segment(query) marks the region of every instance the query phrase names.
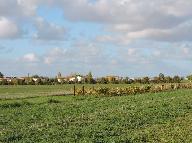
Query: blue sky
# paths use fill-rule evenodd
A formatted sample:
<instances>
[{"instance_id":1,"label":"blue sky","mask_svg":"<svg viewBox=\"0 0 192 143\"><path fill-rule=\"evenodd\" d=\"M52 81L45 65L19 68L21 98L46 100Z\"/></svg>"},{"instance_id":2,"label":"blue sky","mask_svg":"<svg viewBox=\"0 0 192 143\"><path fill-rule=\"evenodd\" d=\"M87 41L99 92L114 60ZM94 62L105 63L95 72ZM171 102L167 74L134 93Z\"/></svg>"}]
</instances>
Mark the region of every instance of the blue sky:
<instances>
[{"instance_id":1,"label":"blue sky","mask_svg":"<svg viewBox=\"0 0 192 143\"><path fill-rule=\"evenodd\" d=\"M72 0L14 0L0 0L0 56L1 66L0 71L8 76L24 76L28 74L36 74L48 76L55 76L59 71L64 75L75 73L85 74L92 71L95 76L113 75L117 75L133 77L144 76L153 76L157 75L161 72L167 75L180 75L184 76L190 74L192 70L192 35L192 12L191 10L192 2L188 0L164 0L160 1L142 0Z\"/></svg>"}]
</instances>

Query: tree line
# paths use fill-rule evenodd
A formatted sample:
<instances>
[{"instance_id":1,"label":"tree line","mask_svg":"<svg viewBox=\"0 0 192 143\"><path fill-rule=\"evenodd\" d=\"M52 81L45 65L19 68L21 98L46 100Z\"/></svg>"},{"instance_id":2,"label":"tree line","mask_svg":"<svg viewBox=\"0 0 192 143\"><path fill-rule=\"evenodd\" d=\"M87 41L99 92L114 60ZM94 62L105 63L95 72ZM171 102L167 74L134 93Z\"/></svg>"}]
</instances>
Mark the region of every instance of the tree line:
<instances>
[{"instance_id":1,"label":"tree line","mask_svg":"<svg viewBox=\"0 0 192 143\"><path fill-rule=\"evenodd\" d=\"M77 80L71 81L63 80L65 79L58 80L58 77L52 78L41 76L35 75L30 77L20 78L12 78L11 80L7 80L1 72L0 73L0 85L47 85L66 84L76 84L74 83L83 84L137 84L135 83L144 84L149 84L168 83L179 83L183 81L184 79L183 77L177 76L178 75L172 77L170 76L165 76L165 75L161 73L157 76L150 78L148 76L139 78L134 78L134 79L127 77L117 77L119 78L112 76L96 78L95 79L90 71L85 77L84 75L83 80L79 81ZM187 76L188 81L192 81L192 75Z\"/></svg>"}]
</instances>

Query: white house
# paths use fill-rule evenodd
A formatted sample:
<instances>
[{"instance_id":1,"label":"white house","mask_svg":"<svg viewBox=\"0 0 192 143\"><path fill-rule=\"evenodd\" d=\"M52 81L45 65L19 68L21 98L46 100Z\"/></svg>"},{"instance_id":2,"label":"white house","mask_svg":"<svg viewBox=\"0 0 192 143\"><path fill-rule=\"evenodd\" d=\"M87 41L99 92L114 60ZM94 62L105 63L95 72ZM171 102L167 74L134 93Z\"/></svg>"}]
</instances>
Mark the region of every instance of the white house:
<instances>
[{"instance_id":1,"label":"white house","mask_svg":"<svg viewBox=\"0 0 192 143\"><path fill-rule=\"evenodd\" d=\"M35 83L39 78L32 78L32 79Z\"/></svg>"},{"instance_id":2,"label":"white house","mask_svg":"<svg viewBox=\"0 0 192 143\"><path fill-rule=\"evenodd\" d=\"M74 82L76 81L76 77L71 77L70 76L69 81Z\"/></svg>"},{"instance_id":3,"label":"white house","mask_svg":"<svg viewBox=\"0 0 192 143\"><path fill-rule=\"evenodd\" d=\"M76 77L78 82L82 82L83 78L83 77L79 75Z\"/></svg>"}]
</instances>

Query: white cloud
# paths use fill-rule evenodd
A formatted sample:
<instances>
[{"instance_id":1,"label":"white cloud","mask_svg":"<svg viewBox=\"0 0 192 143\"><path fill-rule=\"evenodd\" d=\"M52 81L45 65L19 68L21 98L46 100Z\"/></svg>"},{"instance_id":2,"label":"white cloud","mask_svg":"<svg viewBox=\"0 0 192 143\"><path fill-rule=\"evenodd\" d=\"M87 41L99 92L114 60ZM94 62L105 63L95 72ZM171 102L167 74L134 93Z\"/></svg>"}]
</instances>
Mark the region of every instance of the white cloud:
<instances>
[{"instance_id":1,"label":"white cloud","mask_svg":"<svg viewBox=\"0 0 192 143\"><path fill-rule=\"evenodd\" d=\"M20 31L17 25L12 21L4 17L0 17L0 38L16 38L20 35Z\"/></svg>"},{"instance_id":2,"label":"white cloud","mask_svg":"<svg viewBox=\"0 0 192 143\"><path fill-rule=\"evenodd\" d=\"M128 51L128 55L130 56L135 55L137 51L136 50L135 48L129 48Z\"/></svg>"},{"instance_id":3,"label":"white cloud","mask_svg":"<svg viewBox=\"0 0 192 143\"><path fill-rule=\"evenodd\" d=\"M54 41L60 41L65 40L67 31L63 26L55 25L57 24L46 22L42 17L41 19L40 17L36 19L36 23L37 33L34 34L34 38L37 40L41 40Z\"/></svg>"},{"instance_id":4,"label":"white cloud","mask_svg":"<svg viewBox=\"0 0 192 143\"><path fill-rule=\"evenodd\" d=\"M191 37L189 33L191 33L190 28L191 30L192 24L188 22L190 22L192 18L192 13L191 9L192 1L186 0L163 0L159 1L143 0L99 0L94 2L94 3L87 0L75 0L70 1L63 0L65 1L61 1L64 12L67 17L68 18L75 21L90 21L100 23L102 23L108 30L110 26L110 31L113 32L113 36L107 35L102 35L98 38L100 42L105 41L123 44L129 44L133 40L144 38L155 40L174 42L177 41L190 41ZM73 12L70 11L73 9Z\"/></svg>"},{"instance_id":5,"label":"white cloud","mask_svg":"<svg viewBox=\"0 0 192 143\"><path fill-rule=\"evenodd\" d=\"M47 64L52 64L52 63L61 61L62 58L64 58L65 60L66 56L66 50L61 48L55 47L57 48L53 48L49 50L51 51L48 51L45 55L43 59L44 59L44 63Z\"/></svg>"},{"instance_id":6,"label":"white cloud","mask_svg":"<svg viewBox=\"0 0 192 143\"><path fill-rule=\"evenodd\" d=\"M186 47L182 49L182 51L185 55L189 55L191 51L191 49Z\"/></svg>"},{"instance_id":7,"label":"white cloud","mask_svg":"<svg viewBox=\"0 0 192 143\"><path fill-rule=\"evenodd\" d=\"M38 6L42 0L17 0L17 4L19 8L20 6L21 11L22 9L23 15L28 16L32 16L36 15L36 11L38 7Z\"/></svg>"},{"instance_id":8,"label":"white cloud","mask_svg":"<svg viewBox=\"0 0 192 143\"><path fill-rule=\"evenodd\" d=\"M22 19L32 18L29 22L36 23L37 33L34 35L36 39L47 40L63 40L66 33L66 29L62 26L47 22L43 20L34 21L38 16L37 10L39 6L43 5L44 6L56 7L62 9L64 14L67 19L74 21L82 21L95 22L101 24L116 35L112 38L107 35L99 36L101 41L106 41L118 43L129 44L131 40L136 40L141 38L145 38L155 40L167 41L171 42L178 41L189 41L192 39L189 33L191 33L190 29L192 24L185 24L192 20L192 13L191 9L192 1L188 0L160 0L162 1L154 0L155 1L147 0L99 0L95 1L85 0L56 0L58 1L50 0L19 0L15 1L9 0L0 0L0 16L8 18L12 18L16 19L18 25L22 23L18 22ZM117 39L119 40L114 40L113 38ZM8 8L11 7L11 10Z\"/></svg>"},{"instance_id":9,"label":"white cloud","mask_svg":"<svg viewBox=\"0 0 192 143\"><path fill-rule=\"evenodd\" d=\"M23 62L38 62L39 60L38 56L36 54L32 53L27 53L29 54L24 55L22 59Z\"/></svg>"}]
</instances>

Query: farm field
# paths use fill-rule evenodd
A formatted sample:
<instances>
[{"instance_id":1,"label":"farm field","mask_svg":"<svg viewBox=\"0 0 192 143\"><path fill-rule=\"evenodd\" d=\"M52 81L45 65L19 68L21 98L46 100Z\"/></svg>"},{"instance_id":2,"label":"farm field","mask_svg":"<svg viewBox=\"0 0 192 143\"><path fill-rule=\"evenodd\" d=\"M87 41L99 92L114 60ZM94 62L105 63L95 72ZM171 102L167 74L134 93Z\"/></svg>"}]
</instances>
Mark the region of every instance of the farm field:
<instances>
[{"instance_id":1,"label":"farm field","mask_svg":"<svg viewBox=\"0 0 192 143\"><path fill-rule=\"evenodd\" d=\"M64 142L164 142L192 142L192 89L186 89L169 92L153 93L114 97L82 96L43 96L54 94L58 92L65 92L74 87L72 85L58 86L0 86L0 142ZM106 85L109 86L118 86L116 85ZM126 85L120 85L121 87Z\"/></svg>"},{"instance_id":2,"label":"farm field","mask_svg":"<svg viewBox=\"0 0 192 143\"><path fill-rule=\"evenodd\" d=\"M25 98L41 96L48 96L60 94L73 94L73 90L74 84L65 84L63 85L27 85L9 86L0 86L0 100L6 99ZM101 87L111 87L109 88L118 87L126 87L138 85L139 84L130 84L132 85L126 84L93 84L84 84L85 88L89 88L96 87L94 88ZM76 88L82 88L83 85L81 84L75 84Z\"/></svg>"}]
</instances>

